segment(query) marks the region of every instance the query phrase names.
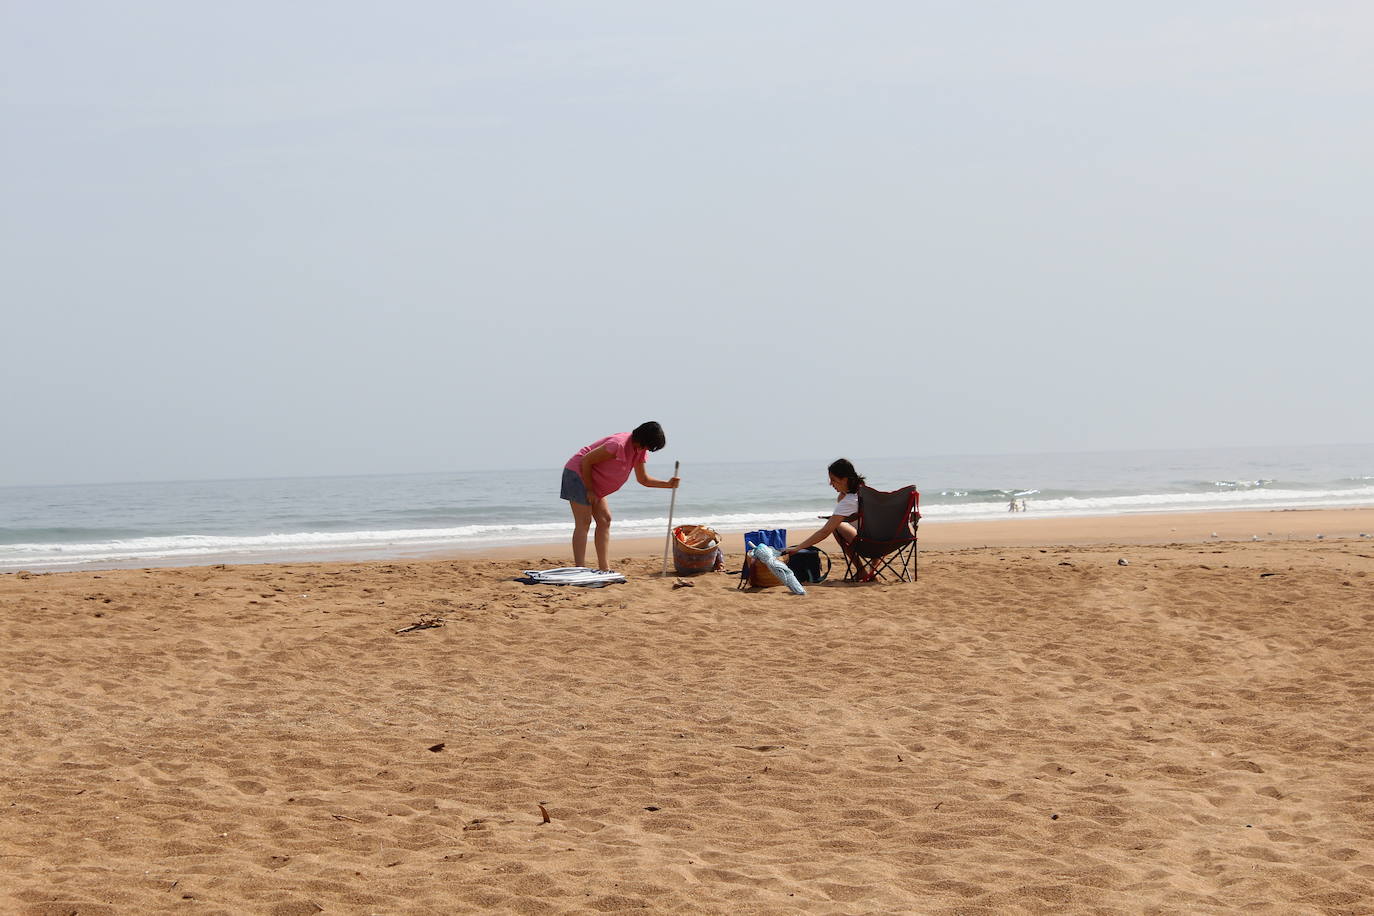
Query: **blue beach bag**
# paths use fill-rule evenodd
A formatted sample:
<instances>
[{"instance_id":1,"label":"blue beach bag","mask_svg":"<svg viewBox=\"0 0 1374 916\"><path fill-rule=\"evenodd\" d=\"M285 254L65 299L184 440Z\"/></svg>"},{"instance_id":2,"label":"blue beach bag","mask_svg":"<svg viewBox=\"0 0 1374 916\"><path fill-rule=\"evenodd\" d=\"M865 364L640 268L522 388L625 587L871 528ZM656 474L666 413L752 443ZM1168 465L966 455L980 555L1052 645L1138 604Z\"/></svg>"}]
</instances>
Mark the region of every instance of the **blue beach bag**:
<instances>
[{"instance_id":1,"label":"blue beach bag","mask_svg":"<svg viewBox=\"0 0 1374 916\"><path fill-rule=\"evenodd\" d=\"M746 554L754 547L762 544L771 547L780 552L787 547L786 539L787 535L786 529L764 529L746 532L744 536Z\"/></svg>"}]
</instances>

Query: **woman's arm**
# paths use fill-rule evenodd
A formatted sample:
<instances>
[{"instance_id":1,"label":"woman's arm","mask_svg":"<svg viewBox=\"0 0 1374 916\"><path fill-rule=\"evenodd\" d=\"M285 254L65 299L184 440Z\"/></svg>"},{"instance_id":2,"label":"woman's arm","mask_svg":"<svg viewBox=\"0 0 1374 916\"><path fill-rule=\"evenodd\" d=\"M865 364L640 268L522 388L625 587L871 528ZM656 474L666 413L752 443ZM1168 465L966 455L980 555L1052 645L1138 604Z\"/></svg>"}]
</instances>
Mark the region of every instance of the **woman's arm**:
<instances>
[{"instance_id":1,"label":"woman's arm","mask_svg":"<svg viewBox=\"0 0 1374 916\"><path fill-rule=\"evenodd\" d=\"M644 486L654 488L677 488L680 482L680 477L674 477L668 480L663 480L651 477L647 473L645 464L641 462L634 466L637 482Z\"/></svg>"},{"instance_id":2,"label":"woman's arm","mask_svg":"<svg viewBox=\"0 0 1374 916\"><path fill-rule=\"evenodd\" d=\"M845 520L841 515L830 516L823 526L799 544L785 549L784 553L792 553L818 544L834 533Z\"/></svg>"},{"instance_id":3,"label":"woman's arm","mask_svg":"<svg viewBox=\"0 0 1374 916\"><path fill-rule=\"evenodd\" d=\"M588 495L589 501L594 502L600 497L593 488L592 479L592 469L594 465L609 460L612 456L603 444L582 457L580 469L580 474Z\"/></svg>"}]
</instances>

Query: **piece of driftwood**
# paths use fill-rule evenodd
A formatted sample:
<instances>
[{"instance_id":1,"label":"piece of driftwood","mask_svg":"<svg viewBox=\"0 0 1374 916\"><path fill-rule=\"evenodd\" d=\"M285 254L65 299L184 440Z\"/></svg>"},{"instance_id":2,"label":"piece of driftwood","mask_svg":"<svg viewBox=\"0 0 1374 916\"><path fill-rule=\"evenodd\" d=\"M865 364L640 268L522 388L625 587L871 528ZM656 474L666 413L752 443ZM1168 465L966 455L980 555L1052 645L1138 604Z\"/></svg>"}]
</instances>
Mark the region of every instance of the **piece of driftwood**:
<instances>
[{"instance_id":1,"label":"piece of driftwood","mask_svg":"<svg viewBox=\"0 0 1374 916\"><path fill-rule=\"evenodd\" d=\"M442 627L445 623L444 618L431 614L422 614L416 622L408 626L395 630L395 634L400 634L423 629Z\"/></svg>"}]
</instances>

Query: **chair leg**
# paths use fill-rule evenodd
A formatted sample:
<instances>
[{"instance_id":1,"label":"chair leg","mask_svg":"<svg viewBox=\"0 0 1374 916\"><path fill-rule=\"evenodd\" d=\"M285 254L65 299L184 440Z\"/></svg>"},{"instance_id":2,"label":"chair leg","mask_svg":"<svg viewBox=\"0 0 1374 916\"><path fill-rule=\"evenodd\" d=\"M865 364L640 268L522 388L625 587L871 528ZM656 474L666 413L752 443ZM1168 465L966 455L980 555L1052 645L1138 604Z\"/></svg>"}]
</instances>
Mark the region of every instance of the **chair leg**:
<instances>
[{"instance_id":1,"label":"chair leg","mask_svg":"<svg viewBox=\"0 0 1374 916\"><path fill-rule=\"evenodd\" d=\"M881 556L873 558L865 558L852 553L845 544L841 546L846 563L845 580L863 583L875 581L890 580L901 582L914 582L918 579L917 556L917 543L913 540L899 548Z\"/></svg>"},{"instance_id":2,"label":"chair leg","mask_svg":"<svg viewBox=\"0 0 1374 916\"><path fill-rule=\"evenodd\" d=\"M870 578L877 579L892 579L899 582L915 582L914 570L916 554L916 543L912 541L898 549L875 559L871 565Z\"/></svg>"},{"instance_id":3,"label":"chair leg","mask_svg":"<svg viewBox=\"0 0 1374 916\"><path fill-rule=\"evenodd\" d=\"M843 581L851 581L854 575L861 567L861 562L859 558L851 552L849 545L843 540L837 537L836 540L846 565Z\"/></svg>"}]
</instances>

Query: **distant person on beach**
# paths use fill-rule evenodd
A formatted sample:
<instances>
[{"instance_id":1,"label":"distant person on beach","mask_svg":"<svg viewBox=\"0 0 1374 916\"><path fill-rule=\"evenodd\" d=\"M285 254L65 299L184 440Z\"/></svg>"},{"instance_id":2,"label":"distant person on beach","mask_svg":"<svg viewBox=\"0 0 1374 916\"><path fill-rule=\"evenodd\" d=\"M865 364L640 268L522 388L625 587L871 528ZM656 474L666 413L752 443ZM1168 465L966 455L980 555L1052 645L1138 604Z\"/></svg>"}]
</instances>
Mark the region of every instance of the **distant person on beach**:
<instances>
[{"instance_id":1,"label":"distant person on beach","mask_svg":"<svg viewBox=\"0 0 1374 916\"><path fill-rule=\"evenodd\" d=\"M797 545L788 547L782 553L788 555L820 543L833 534L837 540L851 541L857 532L853 522L858 512L858 490L865 480L848 459L839 458L828 466L828 482L837 492L837 501L824 525Z\"/></svg>"},{"instance_id":2,"label":"distant person on beach","mask_svg":"<svg viewBox=\"0 0 1374 916\"><path fill-rule=\"evenodd\" d=\"M1007 512L1014 512L1018 511L1018 506L1016 498L1012 498L1009 503Z\"/></svg>"},{"instance_id":3,"label":"distant person on beach","mask_svg":"<svg viewBox=\"0 0 1374 916\"><path fill-rule=\"evenodd\" d=\"M563 470L560 497L569 501L574 519L572 542L575 567L585 567L588 531L595 522L594 542L599 570L607 570L612 517L605 497L620 489L633 471L640 485L657 488L677 488L679 477L663 480L650 477L645 470L646 453L662 449L667 441L659 422L647 421L633 430L604 437L582 448L567 461Z\"/></svg>"}]
</instances>

